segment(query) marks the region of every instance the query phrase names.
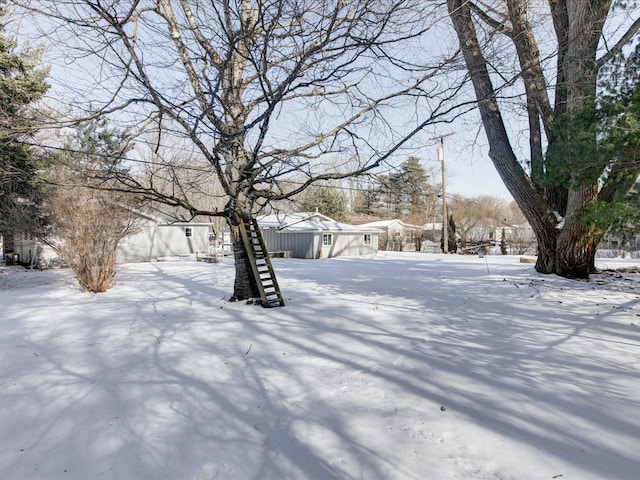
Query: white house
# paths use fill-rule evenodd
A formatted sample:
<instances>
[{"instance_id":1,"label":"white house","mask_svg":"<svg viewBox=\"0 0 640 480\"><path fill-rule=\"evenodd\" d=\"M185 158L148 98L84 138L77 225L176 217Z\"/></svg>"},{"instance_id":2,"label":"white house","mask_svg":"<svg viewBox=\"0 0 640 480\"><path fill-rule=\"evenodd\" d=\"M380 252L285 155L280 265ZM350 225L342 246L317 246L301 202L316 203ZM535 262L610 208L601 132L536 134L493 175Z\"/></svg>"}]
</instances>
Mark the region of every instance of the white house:
<instances>
[{"instance_id":1,"label":"white house","mask_svg":"<svg viewBox=\"0 0 640 480\"><path fill-rule=\"evenodd\" d=\"M7 262L24 264L29 265L35 268L48 268L61 265L62 261L54 250L43 242L38 238L29 234L19 232L12 234L12 245L13 243L11 258L5 257Z\"/></svg>"},{"instance_id":2,"label":"white house","mask_svg":"<svg viewBox=\"0 0 640 480\"><path fill-rule=\"evenodd\" d=\"M127 237L119 243L117 255L117 263L130 263L156 261L164 257L211 253L212 248L219 247L229 250L228 244L223 245L223 240L229 243L229 232L218 226L223 224L222 220L216 221L189 220L179 215L163 212L157 209L148 208L144 210L137 210L133 213L139 218L137 232ZM30 265L35 268L46 268L59 265L62 263L55 251L37 238L23 233L16 233L13 237L13 251L20 263Z\"/></svg>"},{"instance_id":3,"label":"white house","mask_svg":"<svg viewBox=\"0 0 640 480\"><path fill-rule=\"evenodd\" d=\"M118 250L118 263L129 263L155 261L164 257L179 256L194 254L207 254L219 239L223 228L216 228L216 222L220 226L221 222L189 220L182 216L161 211L157 209L145 209L147 210L135 212L140 216L137 232L124 239L120 244Z\"/></svg>"},{"instance_id":4,"label":"white house","mask_svg":"<svg viewBox=\"0 0 640 480\"><path fill-rule=\"evenodd\" d=\"M380 230L379 247L381 250L394 251L412 251L419 250L419 245L425 234L424 226L405 223L398 219L375 221L360 225L362 227L374 228Z\"/></svg>"},{"instance_id":5,"label":"white house","mask_svg":"<svg viewBox=\"0 0 640 480\"><path fill-rule=\"evenodd\" d=\"M356 256L376 253L378 249L378 241L379 229L363 226L358 226L338 222L326 216L316 212L306 212L290 214L273 214L257 218L268 252L284 252L293 257L310 259L325 258L341 256Z\"/></svg>"}]
</instances>

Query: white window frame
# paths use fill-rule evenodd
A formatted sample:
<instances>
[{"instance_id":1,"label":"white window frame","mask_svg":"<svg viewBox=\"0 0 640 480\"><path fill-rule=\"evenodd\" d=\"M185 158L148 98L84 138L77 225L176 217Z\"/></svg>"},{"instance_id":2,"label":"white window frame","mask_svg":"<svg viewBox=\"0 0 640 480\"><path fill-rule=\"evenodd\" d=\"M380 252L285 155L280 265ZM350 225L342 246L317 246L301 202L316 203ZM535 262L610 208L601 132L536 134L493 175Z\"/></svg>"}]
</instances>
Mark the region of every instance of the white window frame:
<instances>
[{"instance_id":1,"label":"white window frame","mask_svg":"<svg viewBox=\"0 0 640 480\"><path fill-rule=\"evenodd\" d=\"M333 234L329 233L323 233L322 241L322 245L325 246L331 246L333 243Z\"/></svg>"},{"instance_id":2,"label":"white window frame","mask_svg":"<svg viewBox=\"0 0 640 480\"><path fill-rule=\"evenodd\" d=\"M372 234L366 233L364 234L363 235L363 245L372 245Z\"/></svg>"}]
</instances>

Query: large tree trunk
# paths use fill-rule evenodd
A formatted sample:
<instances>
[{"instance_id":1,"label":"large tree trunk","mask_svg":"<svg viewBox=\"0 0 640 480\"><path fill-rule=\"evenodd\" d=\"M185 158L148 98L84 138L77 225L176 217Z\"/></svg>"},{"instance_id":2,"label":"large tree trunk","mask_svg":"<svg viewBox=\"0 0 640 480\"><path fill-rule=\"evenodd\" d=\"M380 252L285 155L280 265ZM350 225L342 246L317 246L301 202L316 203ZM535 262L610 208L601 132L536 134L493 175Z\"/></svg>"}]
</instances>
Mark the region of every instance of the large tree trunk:
<instances>
[{"instance_id":1,"label":"large tree trunk","mask_svg":"<svg viewBox=\"0 0 640 480\"><path fill-rule=\"evenodd\" d=\"M566 61L563 69L566 82L563 86L566 93L566 110L569 115L578 114L584 108L595 103L597 75L596 53L605 20L611 4L611 0L600 0L588 2L581 0L566 0L566 6L568 22L568 39ZM574 151L570 148L567 155L571 158L562 159L571 167L572 172L569 186L565 224L558 238L556 257L557 273L562 276L578 278L587 278L594 268L596 250L603 233L596 230L584 218L585 209L597 202L598 188L598 177L586 178L582 177L577 173L583 169L588 171L588 163L595 160L588 158L581 158L581 149ZM575 144L586 142L596 144L595 134L578 135Z\"/></svg>"},{"instance_id":2,"label":"large tree trunk","mask_svg":"<svg viewBox=\"0 0 640 480\"><path fill-rule=\"evenodd\" d=\"M241 234L241 229L240 224L248 222L251 218L251 208L247 205L243 205L239 206L235 201L231 201L227 206L227 221L231 230L234 254L235 272L234 289L233 294L230 300L235 301L252 299L260 297L257 283L246 247Z\"/></svg>"},{"instance_id":3,"label":"large tree trunk","mask_svg":"<svg viewBox=\"0 0 640 480\"><path fill-rule=\"evenodd\" d=\"M595 254L602 235L577 218L577 219L568 219L558 238L556 257L556 273L564 277L581 279L586 278L595 270ZM570 191L570 198L581 197L578 203L587 204L593 197L593 188L584 188L582 194L574 190Z\"/></svg>"},{"instance_id":4,"label":"large tree trunk","mask_svg":"<svg viewBox=\"0 0 640 480\"><path fill-rule=\"evenodd\" d=\"M518 161L514 153L505 127L487 65L479 44L468 2L464 0L447 0L451 18L462 48L463 55L473 83L484 128L490 147L489 155L505 185L515 200L534 231L538 244L538 260L536 264L536 270L542 273L555 273L556 233L555 220L541 191L537 189Z\"/></svg>"},{"instance_id":5,"label":"large tree trunk","mask_svg":"<svg viewBox=\"0 0 640 480\"><path fill-rule=\"evenodd\" d=\"M559 160L572 174L571 178L552 179L553 183L539 183L542 170L538 163L540 159L539 124L536 118L536 108L544 126L548 141L553 144L555 137L548 100L543 92L544 78L540 69L538 52L525 16L526 4L520 0L509 0L508 4L513 28L510 34L518 52L527 99L531 139L533 178L526 174L517 160L511 146L485 59L477 37L469 3L465 0L447 0L449 11L475 91L484 128L490 147L490 156L505 185L516 201L533 229L538 242L538 260L535 269L543 273L554 273L569 277L586 278L594 269L595 252L602 233L594 230L585 220L583 213L597 198L597 178L580 178L576 175L590 159L582 159L577 152ZM611 0L560 0L550 2L559 43L558 76L555 100L554 114L577 111L595 100L597 71L595 56L603 25L611 4ZM558 231L552 209L565 216L564 225ZM596 143L595 137L576 140Z\"/></svg>"}]
</instances>

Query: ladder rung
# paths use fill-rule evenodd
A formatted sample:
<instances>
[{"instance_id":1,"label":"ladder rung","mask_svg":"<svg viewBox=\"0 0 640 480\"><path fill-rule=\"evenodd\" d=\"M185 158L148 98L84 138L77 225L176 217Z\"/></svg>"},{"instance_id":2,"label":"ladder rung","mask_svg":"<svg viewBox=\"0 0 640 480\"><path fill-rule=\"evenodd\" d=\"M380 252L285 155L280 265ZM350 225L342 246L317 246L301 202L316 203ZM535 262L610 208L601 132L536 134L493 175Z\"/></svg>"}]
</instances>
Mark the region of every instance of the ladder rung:
<instances>
[{"instance_id":1,"label":"ladder rung","mask_svg":"<svg viewBox=\"0 0 640 480\"><path fill-rule=\"evenodd\" d=\"M284 300L279 289L275 275L270 261L268 252L264 243L257 221L254 220L243 223L241 231L245 245L248 251L249 258L260 292L263 306L269 307L284 306Z\"/></svg>"}]
</instances>

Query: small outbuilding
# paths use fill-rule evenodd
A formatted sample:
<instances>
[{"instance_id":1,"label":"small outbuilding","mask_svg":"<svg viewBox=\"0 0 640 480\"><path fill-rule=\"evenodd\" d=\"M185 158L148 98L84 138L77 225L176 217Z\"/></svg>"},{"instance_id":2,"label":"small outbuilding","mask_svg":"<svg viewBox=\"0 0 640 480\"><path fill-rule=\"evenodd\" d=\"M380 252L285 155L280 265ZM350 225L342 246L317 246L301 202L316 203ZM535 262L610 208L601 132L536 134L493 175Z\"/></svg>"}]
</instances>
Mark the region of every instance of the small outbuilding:
<instances>
[{"instance_id":1,"label":"small outbuilding","mask_svg":"<svg viewBox=\"0 0 640 480\"><path fill-rule=\"evenodd\" d=\"M139 218L137 232L125 238L118 247L118 262L127 263L156 261L164 257L179 256L194 254L206 254L219 240L221 233L216 230L214 222L205 220L190 220L176 214L169 213L156 209L147 209L136 213Z\"/></svg>"},{"instance_id":2,"label":"small outbuilding","mask_svg":"<svg viewBox=\"0 0 640 480\"><path fill-rule=\"evenodd\" d=\"M267 249L271 253L298 258L313 259L343 256L357 256L375 254L378 250L378 241L379 229L342 223L316 212L305 212L289 214L273 214L257 218Z\"/></svg>"}]
</instances>

